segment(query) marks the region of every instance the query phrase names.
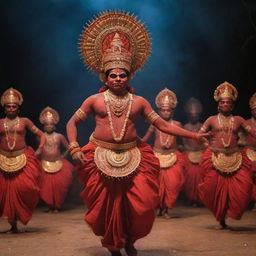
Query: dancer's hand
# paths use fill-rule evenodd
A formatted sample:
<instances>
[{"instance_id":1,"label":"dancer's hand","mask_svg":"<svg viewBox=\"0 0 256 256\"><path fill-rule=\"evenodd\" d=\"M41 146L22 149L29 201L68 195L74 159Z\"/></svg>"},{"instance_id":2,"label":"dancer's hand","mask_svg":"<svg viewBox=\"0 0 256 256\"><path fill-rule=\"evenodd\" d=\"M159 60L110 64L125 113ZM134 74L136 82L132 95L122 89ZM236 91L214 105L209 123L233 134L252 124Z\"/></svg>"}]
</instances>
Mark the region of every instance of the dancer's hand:
<instances>
[{"instance_id":1,"label":"dancer's hand","mask_svg":"<svg viewBox=\"0 0 256 256\"><path fill-rule=\"evenodd\" d=\"M77 151L79 152L75 152L72 156L72 160L73 159L75 163L82 165L85 165L87 160L86 159L82 151Z\"/></svg>"}]
</instances>

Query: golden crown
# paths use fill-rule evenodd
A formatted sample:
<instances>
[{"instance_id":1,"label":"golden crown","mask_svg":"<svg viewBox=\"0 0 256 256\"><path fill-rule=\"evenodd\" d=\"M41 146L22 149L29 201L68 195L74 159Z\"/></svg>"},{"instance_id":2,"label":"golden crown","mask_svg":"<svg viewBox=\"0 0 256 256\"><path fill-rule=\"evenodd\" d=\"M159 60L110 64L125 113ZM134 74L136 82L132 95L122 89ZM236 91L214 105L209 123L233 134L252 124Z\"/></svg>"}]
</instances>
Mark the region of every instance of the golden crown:
<instances>
[{"instance_id":1,"label":"golden crown","mask_svg":"<svg viewBox=\"0 0 256 256\"><path fill-rule=\"evenodd\" d=\"M59 115L57 111L50 107L47 107L43 109L40 114L39 119L39 120L41 124L50 123L57 124L59 121Z\"/></svg>"},{"instance_id":2,"label":"golden crown","mask_svg":"<svg viewBox=\"0 0 256 256\"><path fill-rule=\"evenodd\" d=\"M12 87L8 89L2 94L1 99L1 105L4 106L5 104L12 103L16 104L20 106L22 104L23 100L22 94L17 90L12 88Z\"/></svg>"},{"instance_id":3,"label":"golden crown","mask_svg":"<svg viewBox=\"0 0 256 256\"><path fill-rule=\"evenodd\" d=\"M215 101L218 101L225 98L230 99L234 101L236 101L238 94L238 93L235 87L231 84L225 81L225 82L221 84L215 89L214 93L214 97Z\"/></svg>"},{"instance_id":4,"label":"golden crown","mask_svg":"<svg viewBox=\"0 0 256 256\"><path fill-rule=\"evenodd\" d=\"M174 108L175 108L178 102L177 103L177 98L175 93L170 90L166 88L164 89L158 93L157 97L156 95L155 103L157 107L157 108L168 107L173 109Z\"/></svg>"}]
</instances>

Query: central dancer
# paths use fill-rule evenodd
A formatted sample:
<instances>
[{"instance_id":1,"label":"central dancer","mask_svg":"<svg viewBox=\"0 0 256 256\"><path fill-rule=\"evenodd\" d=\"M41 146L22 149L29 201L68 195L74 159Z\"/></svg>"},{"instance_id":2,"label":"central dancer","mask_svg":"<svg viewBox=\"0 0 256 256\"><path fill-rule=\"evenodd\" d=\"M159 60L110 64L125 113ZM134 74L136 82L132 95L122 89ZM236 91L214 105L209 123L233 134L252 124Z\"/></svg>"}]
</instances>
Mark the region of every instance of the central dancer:
<instances>
[{"instance_id":1,"label":"central dancer","mask_svg":"<svg viewBox=\"0 0 256 256\"><path fill-rule=\"evenodd\" d=\"M88 209L85 219L95 234L102 237L102 245L110 251L112 255L120 256L122 247L129 256L137 256L137 251L134 246L136 240L145 236L150 232L155 218L155 208L159 204L158 189L159 161L154 155L150 146L140 141L137 136L135 125L140 118L144 118L160 130L165 133L199 139L205 136L187 131L171 123L166 122L155 113L149 103L142 97L134 95L128 82L133 76L135 71L142 67L150 54L150 38L144 26L133 17L125 13L113 11L104 13L91 22L82 34L80 46L82 55L87 66L92 70L100 74L100 79L106 84L98 93L87 98L67 123L67 135L70 143L69 149L73 159L77 164L79 181L85 186L81 194ZM94 116L96 123L96 127L87 145L81 148L77 141L77 125L88 118L90 114Z\"/></svg>"}]
</instances>

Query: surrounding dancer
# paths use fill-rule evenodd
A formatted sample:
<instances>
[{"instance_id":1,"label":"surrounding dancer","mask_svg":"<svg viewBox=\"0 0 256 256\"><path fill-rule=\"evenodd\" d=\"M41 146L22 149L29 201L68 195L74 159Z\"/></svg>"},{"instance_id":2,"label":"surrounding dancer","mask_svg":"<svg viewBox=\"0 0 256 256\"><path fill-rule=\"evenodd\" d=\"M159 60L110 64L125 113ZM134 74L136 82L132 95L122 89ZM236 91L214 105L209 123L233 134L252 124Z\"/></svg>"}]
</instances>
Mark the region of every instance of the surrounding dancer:
<instances>
[{"instance_id":1,"label":"surrounding dancer","mask_svg":"<svg viewBox=\"0 0 256 256\"><path fill-rule=\"evenodd\" d=\"M251 170L253 176L253 180L254 182L251 200L252 206L252 210L256 211L256 93L254 93L250 99L249 101L249 105L251 110L252 117L245 122L245 128L247 132L246 135L245 140L246 142L245 153L251 164L250 170Z\"/></svg>"},{"instance_id":2,"label":"surrounding dancer","mask_svg":"<svg viewBox=\"0 0 256 256\"><path fill-rule=\"evenodd\" d=\"M70 153L78 165L78 177L84 188L81 194L88 209L85 219L95 234L102 237L102 245L110 251L112 255L121 256L120 248L125 248L126 253L130 256L138 255L134 245L136 240L145 236L150 232L155 216L155 208L158 204L158 187L159 161L154 155L150 146L140 141L137 136L135 125L138 119L143 117L163 132L198 139L203 138L199 135L185 130L160 118L152 109L149 103L143 98L132 94L132 89L128 86L128 82L139 68L143 66L150 53L150 40L146 29L133 17L127 14L113 11L115 12L105 12L93 21L89 25L82 34L81 41L81 52L86 64L94 71L99 73L102 81L106 83L99 94L92 95L83 102L81 106L70 119L67 125L67 131ZM77 139L77 125L87 119L88 115L93 115L96 122L96 127L89 143L80 149Z\"/></svg>"},{"instance_id":3,"label":"surrounding dancer","mask_svg":"<svg viewBox=\"0 0 256 256\"><path fill-rule=\"evenodd\" d=\"M74 168L72 164L64 158L67 151L66 151L62 155L63 149L68 150L68 142L62 134L55 132L56 128L56 125L59 121L59 114L53 109L49 107L45 107L40 114L39 119L44 128L46 141L41 151L40 156L42 168L43 171L40 180L40 196L43 201L49 206L49 212L58 212L63 204L72 180L72 171Z\"/></svg>"},{"instance_id":4,"label":"surrounding dancer","mask_svg":"<svg viewBox=\"0 0 256 256\"><path fill-rule=\"evenodd\" d=\"M161 169L159 177L159 195L160 199L158 216L163 216L166 218L170 218L168 211L168 209L172 209L174 207L179 194L182 189L184 183L183 166L183 157L182 153L177 150L176 137L172 135L165 133L158 129L153 125L151 125L142 140L142 141L146 142L150 138L153 133L155 134L154 149L153 147L154 153L159 160ZM177 99L176 95L170 89L165 89L160 91L155 100L155 103L158 109L158 113L162 119L170 123L181 127L181 123L172 119L173 112L177 104Z\"/></svg>"},{"instance_id":5,"label":"surrounding dancer","mask_svg":"<svg viewBox=\"0 0 256 256\"><path fill-rule=\"evenodd\" d=\"M204 153L201 162L201 164L204 169L204 179L199 185L199 190L200 198L204 205L212 211L216 219L220 224L219 228L223 229L228 228L225 220L227 216L239 220L246 209L251 198L252 186L252 178L249 169L249 163L244 154L241 153L238 147L238 132L241 127L245 128L243 118L239 116L234 116L231 114L235 102L237 98L237 91L235 87L228 82L224 82L217 87L214 93L214 98L218 103L218 114L208 118L200 129L201 132L212 131L212 137L208 148Z\"/></svg>"},{"instance_id":6,"label":"surrounding dancer","mask_svg":"<svg viewBox=\"0 0 256 256\"><path fill-rule=\"evenodd\" d=\"M185 151L184 152L184 168L185 178L184 191L192 206L197 207L200 203L199 204L198 184L201 182L202 168L199 163L203 152L204 147L203 143L200 143L194 140L183 138L183 142ZM200 115L202 111L202 106L200 102L196 99L192 97L188 101L185 105L184 109L187 114L188 123L184 125L184 128L190 131L198 132L203 124L199 122Z\"/></svg>"},{"instance_id":7,"label":"surrounding dancer","mask_svg":"<svg viewBox=\"0 0 256 256\"><path fill-rule=\"evenodd\" d=\"M42 132L27 118L19 117L20 107L23 101L23 98L20 92L12 88L10 88L3 93L1 97L1 104L5 111L6 117L0 120L0 216L7 219L11 226L10 233L18 233L17 221L19 221L25 225L28 223L32 216L33 211L39 200L39 188L38 184L41 171L39 162L36 157L33 149L27 145L25 141L26 131L28 130L36 135L40 137L39 152L42 147L45 139Z\"/></svg>"}]
</instances>

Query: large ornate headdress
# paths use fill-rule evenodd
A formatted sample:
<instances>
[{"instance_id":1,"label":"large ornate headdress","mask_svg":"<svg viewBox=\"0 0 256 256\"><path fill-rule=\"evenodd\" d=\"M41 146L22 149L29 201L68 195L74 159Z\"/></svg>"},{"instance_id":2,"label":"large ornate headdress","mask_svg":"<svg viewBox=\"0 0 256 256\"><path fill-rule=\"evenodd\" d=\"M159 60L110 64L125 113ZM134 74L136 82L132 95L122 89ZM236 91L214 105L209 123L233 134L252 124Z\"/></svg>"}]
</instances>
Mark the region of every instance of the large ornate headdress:
<instances>
[{"instance_id":1,"label":"large ornate headdress","mask_svg":"<svg viewBox=\"0 0 256 256\"><path fill-rule=\"evenodd\" d=\"M131 15L118 11L108 11L102 13L87 25L81 35L80 42L80 51L85 64L91 70L100 74L101 81L105 82L106 80L105 72L110 69L115 68L123 68L130 72L131 75L144 65L150 53L151 46L149 34L144 26Z\"/></svg>"},{"instance_id":2,"label":"large ornate headdress","mask_svg":"<svg viewBox=\"0 0 256 256\"><path fill-rule=\"evenodd\" d=\"M51 108L51 107L47 107L43 109L40 114L39 119L40 123L43 124L50 123L57 124L59 121L59 116L58 112Z\"/></svg>"},{"instance_id":3,"label":"large ornate headdress","mask_svg":"<svg viewBox=\"0 0 256 256\"><path fill-rule=\"evenodd\" d=\"M236 101L238 94L238 93L235 87L231 84L225 81L225 82L221 84L215 89L214 93L214 97L215 101L218 101L225 98L232 99L230 100Z\"/></svg>"},{"instance_id":4,"label":"large ornate headdress","mask_svg":"<svg viewBox=\"0 0 256 256\"><path fill-rule=\"evenodd\" d=\"M166 88L164 89L158 93L157 97L156 95L155 103L157 107L158 108L167 107L172 108L172 109L176 107L177 103L177 98L175 93L170 90Z\"/></svg>"},{"instance_id":5,"label":"large ornate headdress","mask_svg":"<svg viewBox=\"0 0 256 256\"><path fill-rule=\"evenodd\" d=\"M254 93L251 97L249 101L249 105L251 109L252 109L256 108L256 93Z\"/></svg>"},{"instance_id":6,"label":"large ornate headdress","mask_svg":"<svg viewBox=\"0 0 256 256\"><path fill-rule=\"evenodd\" d=\"M193 97L191 97L187 102L184 107L185 112L188 113L192 113L190 112L197 113L201 113L202 111L202 105L200 101Z\"/></svg>"},{"instance_id":7,"label":"large ornate headdress","mask_svg":"<svg viewBox=\"0 0 256 256\"><path fill-rule=\"evenodd\" d=\"M22 94L17 90L12 88L7 89L2 95L1 98L1 105L4 106L5 104L12 103L16 104L20 106L22 104L23 100Z\"/></svg>"}]
</instances>

